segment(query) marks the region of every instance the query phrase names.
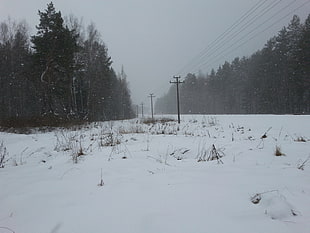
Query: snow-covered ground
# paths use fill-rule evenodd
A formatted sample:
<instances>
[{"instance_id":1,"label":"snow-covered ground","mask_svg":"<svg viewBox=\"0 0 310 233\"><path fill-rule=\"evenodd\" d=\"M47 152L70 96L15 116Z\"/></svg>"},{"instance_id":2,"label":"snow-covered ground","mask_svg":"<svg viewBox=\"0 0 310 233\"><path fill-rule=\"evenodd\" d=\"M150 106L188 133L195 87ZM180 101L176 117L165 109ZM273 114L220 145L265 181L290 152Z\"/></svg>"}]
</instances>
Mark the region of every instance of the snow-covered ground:
<instances>
[{"instance_id":1,"label":"snow-covered ground","mask_svg":"<svg viewBox=\"0 0 310 233\"><path fill-rule=\"evenodd\" d=\"M74 130L57 130L46 133L35 132L29 135L0 133L0 139L3 143L0 155L5 153L4 168L0 168L0 233L103 233L234 233L308 233L310 228L310 158L310 116L250 115L231 115L203 116L192 115L183 117L180 126L175 121L152 124L144 124L137 120L98 123ZM221 158L208 161L213 145ZM275 156L276 146L285 155ZM101 178L104 184L100 186Z\"/></svg>"}]
</instances>

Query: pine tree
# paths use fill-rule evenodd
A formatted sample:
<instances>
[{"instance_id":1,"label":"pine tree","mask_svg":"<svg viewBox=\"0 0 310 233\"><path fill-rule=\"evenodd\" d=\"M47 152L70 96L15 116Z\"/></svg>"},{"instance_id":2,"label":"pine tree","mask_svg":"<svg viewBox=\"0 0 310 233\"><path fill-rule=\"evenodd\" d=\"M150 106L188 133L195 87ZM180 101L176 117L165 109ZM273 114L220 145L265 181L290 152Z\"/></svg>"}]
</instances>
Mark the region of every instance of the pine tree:
<instances>
[{"instance_id":1,"label":"pine tree","mask_svg":"<svg viewBox=\"0 0 310 233\"><path fill-rule=\"evenodd\" d=\"M39 11L40 21L39 25L37 27L37 35L32 37L34 52L34 63L36 64L41 82L43 106L42 113L44 115L48 114L52 116L58 115L63 118L68 116L74 114L73 83L73 76L75 68L74 54L79 49L76 42L77 36L74 31L71 31L63 25L63 19L60 11L57 13L52 2L47 5L47 9L43 12Z\"/></svg>"},{"instance_id":2,"label":"pine tree","mask_svg":"<svg viewBox=\"0 0 310 233\"><path fill-rule=\"evenodd\" d=\"M309 102L310 96L310 13L305 21L304 25L302 25L302 31L298 46L299 47L297 55L297 68L299 76L299 85L298 90L300 94L300 98L299 101L301 102L301 106L300 113L310 113L310 100Z\"/></svg>"},{"instance_id":3,"label":"pine tree","mask_svg":"<svg viewBox=\"0 0 310 233\"><path fill-rule=\"evenodd\" d=\"M129 88L128 87L127 76L124 70L124 67L122 66L121 72L118 76L119 88L118 94L120 95L120 106L121 111L120 118L123 119L128 119L133 117L134 115L134 113L131 101Z\"/></svg>"},{"instance_id":4,"label":"pine tree","mask_svg":"<svg viewBox=\"0 0 310 233\"><path fill-rule=\"evenodd\" d=\"M300 62L298 58L298 54L300 53L300 49L299 42L302 35L302 26L300 22L300 18L296 15L294 15L290 23L287 28L288 32L287 31L288 43L288 64L289 80L288 78L289 84L289 92L290 98L289 103L291 107L291 113L300 113L301 109L302 99L304 90L303 89L303 85L301 71L299 68L299 64Z\"/></svg>"}]
</instances>

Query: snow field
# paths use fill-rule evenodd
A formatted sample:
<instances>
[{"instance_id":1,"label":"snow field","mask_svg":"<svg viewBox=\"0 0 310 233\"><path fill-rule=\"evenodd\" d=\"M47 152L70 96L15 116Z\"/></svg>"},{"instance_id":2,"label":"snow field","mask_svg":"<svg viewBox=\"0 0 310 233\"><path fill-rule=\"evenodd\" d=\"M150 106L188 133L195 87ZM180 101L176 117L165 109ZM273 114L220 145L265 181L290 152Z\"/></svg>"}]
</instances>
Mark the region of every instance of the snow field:
<instances>
[{"instance_id":1,"label":"snow field","mask_svg":"<svg viewBox=\"0 0 310 233\"><path fill-rule=\"evenodd\" d=\"M183 116L180 126L175 122L144 124L139 120L122 121L91 124L78 130L57 130L47 133L36 132L26 135L0 133L0 141L4 142L8 152L4 168L0 168L0 233L18 232L27 233L46 232L50 233L119 232L138 233L147 232L192 233L215 232L220 233L233 232L308 233L310 228L310 162L305 164L303 170L297 168L310 156L310 116L235 115L202 116L191 115ZM213 144L223 155L221 165L217 160L197 162L200 155L209 154ZM253 204L250 199L258 193L261 198L258 204ZM276 146L280 147L285 156L274 156ZM306 142L296 142L298 137L305 138ZM73 159L82 148L83 154ZM104 185L100 187L101 171ZM265 133L267 138L260 139Z\"/></svg>"}]
</instances>

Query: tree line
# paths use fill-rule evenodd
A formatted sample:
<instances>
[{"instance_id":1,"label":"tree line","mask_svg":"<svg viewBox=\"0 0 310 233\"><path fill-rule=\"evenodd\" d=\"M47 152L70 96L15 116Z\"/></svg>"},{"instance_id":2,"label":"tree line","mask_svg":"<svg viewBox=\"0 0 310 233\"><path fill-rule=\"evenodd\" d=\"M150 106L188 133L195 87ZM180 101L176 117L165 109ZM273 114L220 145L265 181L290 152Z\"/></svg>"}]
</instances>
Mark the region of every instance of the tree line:
<instances>
[{"instance_id":1,"label":"tree line","mask_svg":"<svg viewBox=\"0 0 310 233\"><path fill-rule=\"evenodd\" d=\"M0 124L5 126L50 125L73 121L96 121L116 119L127 119L134 116L129 89L124 69L118 74L113 70L111 57L109 57L107 48L93 23L85 28L75 16L63 17L60 11L56 11L52 2L47 5L47 9L38 12L40 20L36 28L36 35L29 36L29 28L25 21L17 22L10 19L0 23Z\"/></svg>"},{"instance_id":2,"label":"tree line","mask_svg":"<svg viewBox=\"0 0 310 233\"><path fill-rule=\"evenodd\" d=\"M220 66L216 72L213 68L210 74L199 73L198 75L189 73L185 78L184 83L180 85L180 94L181 112L187 114L191 113L194 114L297 114L310 113L310 14L303 24L299 17L295 15L290 22L288 26L283 28L278 34L269 40L262 49L256 52L249 57L235 58L231 63L227 62ZM176 106L175 88L173 85L169 90L167 94L157 100L155 107L157 113L176 113Z\"/></svg>"}]
</instances>

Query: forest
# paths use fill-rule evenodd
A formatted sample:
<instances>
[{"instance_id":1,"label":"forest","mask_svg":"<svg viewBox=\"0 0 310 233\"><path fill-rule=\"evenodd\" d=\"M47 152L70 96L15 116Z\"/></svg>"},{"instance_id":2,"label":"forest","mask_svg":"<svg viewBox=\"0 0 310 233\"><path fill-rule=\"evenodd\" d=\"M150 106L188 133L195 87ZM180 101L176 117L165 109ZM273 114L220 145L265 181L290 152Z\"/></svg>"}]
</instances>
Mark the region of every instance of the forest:
<instances>
[{"instance_id":1,"label":"forest","mask_svg":"<svg viewBox=\"0 0 310 233\"><path fill-rule=\"evenodd\" d=\"M45 10L38 12L39 20L35 35L29 35L29 27L26 21L15 21L9 18L0 24L0 126L8 127L58 125L69 122L103 121L108 120L127 119L135 116L133 109L126 75L123 68L117 75L112 66L112 60L108 53L108 49L102 39L100 34L93 23L85 27L79 19L72 15L63 17L51 1ZM277 35L267 41L263 48L248 57L236 58L230 62L226 62L216 70L212 69L210 73L189 73L184 79L184 83L180 85L180 93L181 113L186 114L310 114L310 14L303 24L296 14L291 20L288 26L279 31ZM176 88L173 84L166 95L157 99L154 111L158 114L171 114L176 113Z\"/></svg>"},{"instance_id":2,"label":"forest","mask_svg":"<svg viewBox=\"0 0 310 233\"><path fill-rule=\"evenodd\" d=\"M209 74L194 74L190 73L183 79L184 83L180 85L180 100L181 112L184 114L310 114L310 14L303 24L299 17L295 15L291 20L288 26L279 31L277 35L267 41L263 49L256 52L249 57L236 58L231 62L226 62L215 71L213 68ZM156 113L176 113L176 88L174 84L169 90L167 94L162 97L157 99L155 106Z\"/></svg>"},{"instance_id":3,"label":"forest","mask_svg":"<svg viewBox=\"0 0 310 233\"><path fill-rule=\"evenodd\" d=\"M56 10L52 1L44 11L38 11L39 19L36 35L29 36L29 27L25 21L16 22L12 18L0 23L0 125L8 127L29 126L60 125L67 122L75 122L96 121L132 118L134 116L129 89L124 69L118 74L111 68L112 61L108 54L108 50L93 22L86 27L74 16L63 17L60 11Z\"/></svg>"}]
</instances>

